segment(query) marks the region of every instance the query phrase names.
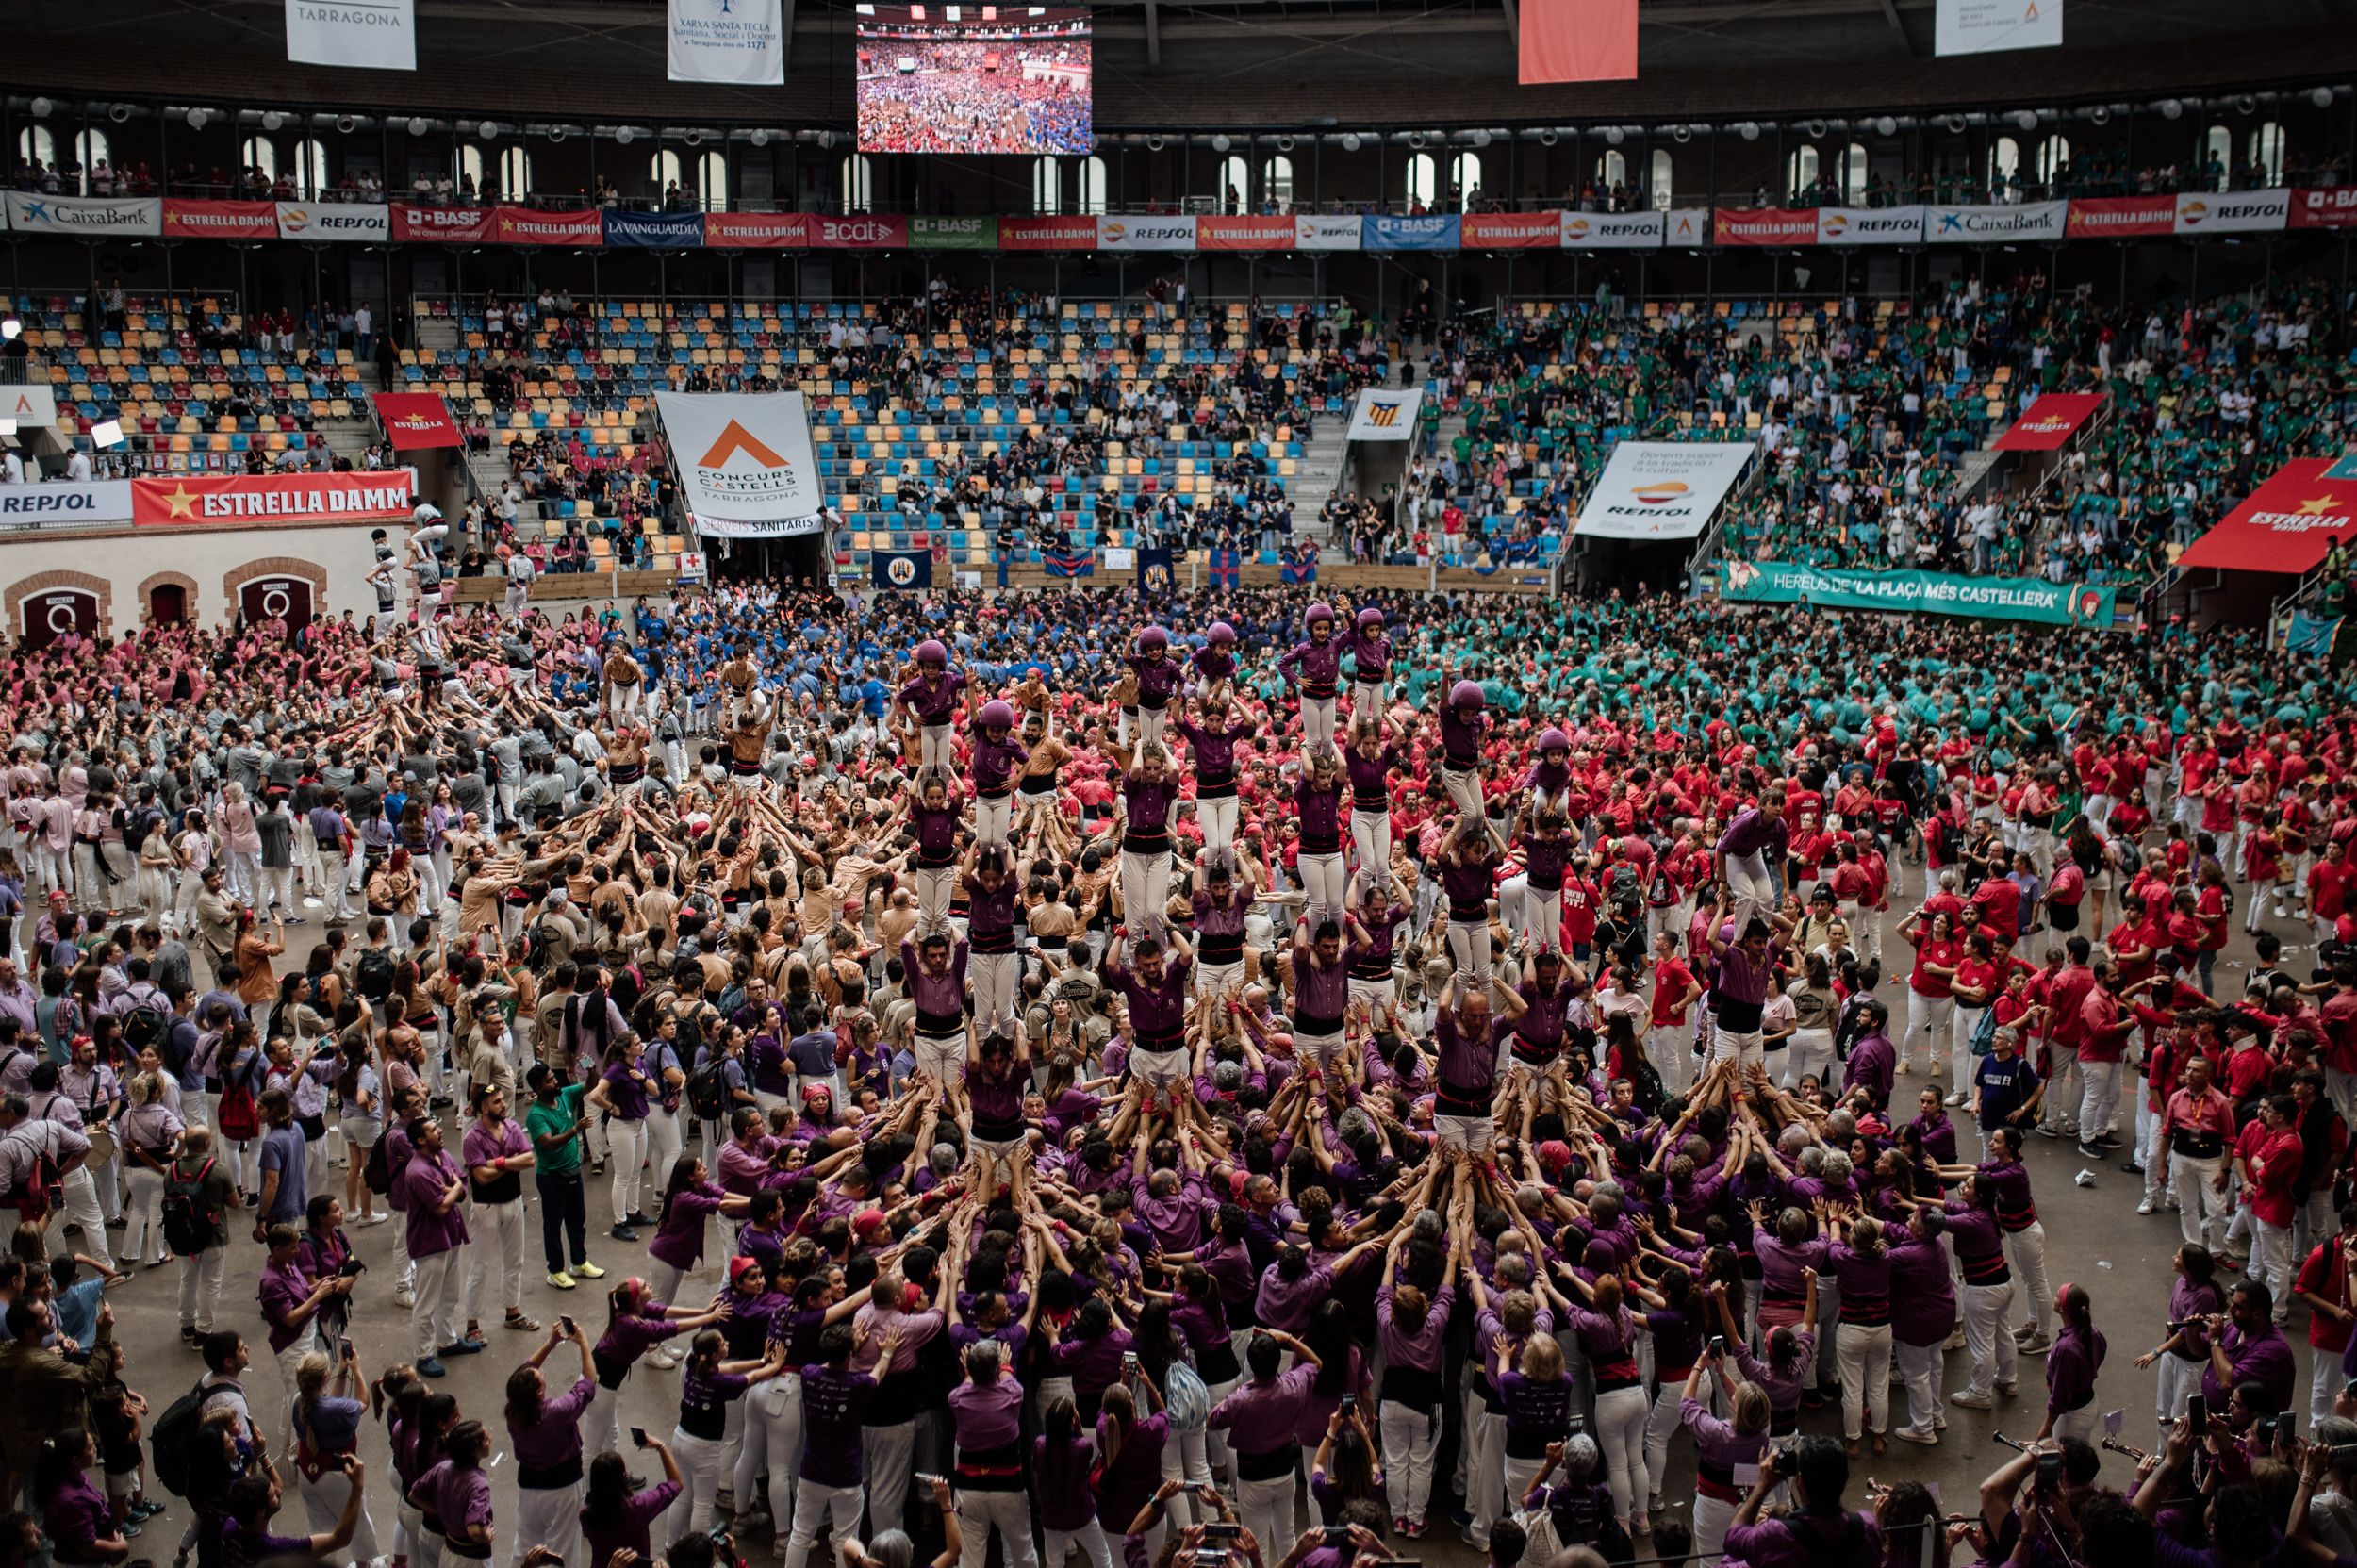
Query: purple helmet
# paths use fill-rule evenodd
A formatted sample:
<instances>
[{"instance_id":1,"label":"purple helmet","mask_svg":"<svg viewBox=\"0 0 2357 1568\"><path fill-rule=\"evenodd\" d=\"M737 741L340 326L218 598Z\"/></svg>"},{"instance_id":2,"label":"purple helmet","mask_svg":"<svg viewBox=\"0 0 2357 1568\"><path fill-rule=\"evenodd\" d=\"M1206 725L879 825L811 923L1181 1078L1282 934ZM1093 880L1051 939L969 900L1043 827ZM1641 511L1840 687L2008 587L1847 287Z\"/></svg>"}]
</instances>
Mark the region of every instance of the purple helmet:
<instances>
[{"instance_id":1,"label":"purple helmet","mask_svg":"<svg viewBox=\"0 0 2357 1568\"><path fill-rule=\"evenodd\" d=\"M1321 620L1331 623L1336 619L1335 613L1329 604L1321 602L1310 604L1305 617L1305 624L1312 625Z\"/></svg>"},{"instance_id":2,"label":"purple helmet","mask_svg":"<svg viewBox=\"0 0 2357 1568\"><path fill-rule=\"evenodd\" d=\"M920 664L947 665L948 657L945 645L936 639L926 639L918 644L915 650L915 659Z\"/></svg>"},{"instance_id":3,"label":"purple helmet","mask_svg":"<svg viewBox=\"0 0 2357 1568\"><path fill-rule=\"evenodd\" d=\"M1378 629L1384 624L1386 617L1380 608L1370 606L1362 607L1357 614L1356 624L1362 631L1369 631Z\"/></svg>"},{"instance_id":4,"label":"purple helmet","mask_svg":"<svg viewBox=\"0 0 2357 1568\"><path fill-rule=\"evenodd\" d=\"M1463 680L1455 684L1450 692L1450 702L1454 707L1480 709L1485 705L1485 699L1479 685L1470 680Z\"/></svg>"},{"instance_id":5,"label":"purple helmet","mask_svg":"<svg viewBox=\"0 0 2357 1568\"><path fill-rule=\"evenodd\" d=\"M994 700L983 704L979 712L978 720L982 727L992 729L1004 729L1012 727L1015 720L1015 715L1011 705L1001 700Z\"/></svg>"},{"instance_id":6,"label":"purple helmet","mask_svg":"<svg viewBox=\"0 0 2357 1568\"><path fill-rule=\"evenodd\" d=\"M1236 634L1232 626L1223 620L1212 622L1208 630L1207 640L1213 645L1233 644L1236 640Z\"/></svg>"},{"instance_id":7,"label":"purple helmet","mask_svg":"<svg viewBox=\"0 0 2357 1568\"><path fill-rule=\"evenodd\" d=\"M1557 750L1568 751L1572 747L1569 738L1559 728L1549 727L1538 736L1537 749L1541 752Z\"/></svg>"},{"instance_id":8,"label":"purple helmet","mask_svg":"<svg viewBox=\"0 0 2357 1568\"><path fill-rule=\"evenodd\" d=\"M1160 626L1149 626L1138 635L1138 647L1142 652L1167 649L1169 642L1169 634Z\"/></svg>"}]
</instances>

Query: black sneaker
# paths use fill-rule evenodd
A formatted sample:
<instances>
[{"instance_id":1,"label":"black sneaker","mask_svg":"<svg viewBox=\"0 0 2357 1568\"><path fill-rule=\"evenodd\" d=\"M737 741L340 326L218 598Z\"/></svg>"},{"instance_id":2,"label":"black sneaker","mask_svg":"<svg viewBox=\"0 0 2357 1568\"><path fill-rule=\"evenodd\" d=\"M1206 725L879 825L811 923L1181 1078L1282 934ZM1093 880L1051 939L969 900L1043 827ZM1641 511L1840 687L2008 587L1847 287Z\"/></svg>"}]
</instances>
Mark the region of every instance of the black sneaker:
<instances>
[{"instance_id":1,"label":"black sneaker","mask_svg":"<svg viewBox=\"0 0 2357 1568\"><path fill-rule=\"evenodd\" d=\"M2122 1172L2134 1175L2140 1175L2145 1174L2145 1168L2140 1163L2130 1161L2121 1164L2118 1167Z\"/></svg>"},{"instance_id":2,"label":"black sneaker","mask_svg":"<svg viewBox=\"0 0 2357 1568\"><path fill-rule=\"evenodd\" d=\"M626 1224L618 1224L611 1229L610 1235L615 1239L634 1243L639 1239L636 1231Z\"/></svg>"}]
</instances>

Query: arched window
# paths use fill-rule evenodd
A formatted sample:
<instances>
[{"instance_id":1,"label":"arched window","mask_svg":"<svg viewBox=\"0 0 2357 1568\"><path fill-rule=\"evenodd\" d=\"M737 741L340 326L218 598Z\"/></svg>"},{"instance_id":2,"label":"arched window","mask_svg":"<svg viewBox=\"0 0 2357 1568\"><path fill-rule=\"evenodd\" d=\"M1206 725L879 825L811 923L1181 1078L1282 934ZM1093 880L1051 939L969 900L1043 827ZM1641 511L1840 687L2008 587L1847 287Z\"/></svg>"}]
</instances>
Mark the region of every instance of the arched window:
<instances>
[{"instance_id":1,"label":"arched window","mask_svg":"<svg viewBox=\"0 0 2357 1568\"><path fill-rule=\"evenodd\" d=\"M1433 206L1435 194L1436 166L1431 155L1419 152L1412 155L1407 160L1404 178L1403 197L1406 206L1429 208Z\"/></svg>"},{"instance_id":2,"label":"arched window","mask_svg":"<svg viewBox=\"0 0 2357 1568\"><path fill-rule=\"evenodd\" d=\"M307 139L296 143L293 150L290 173L299 197L307 200L317 200L332 185L325 144L318 139Z\"/></svg>"},{"instance_id":3,"label":"arched window","mask_svg":"<svg viewBox=\"0 0 2357 1568\"><path fill-rule=\"evenodd\" d=\"M1469 207L1480 193L1482 183L1482 166L1479 155L1474 152L1464 152L1455 156L1451 162L1451 183L1455 195L1454 206L1460 210Z\"/></svg>"},{"instance_id":4,"label":"arched window","mask_svg":"<svg viewBox=\"0 0 2357 1568\"><path fill-rule=\"evenodd\" d=\"M91 171L97 162L110 161L110 146L107 133L100 129L90 129L79 134L76 139L76 147L81 172L82 190L85 194L90 192L91 181Z\"/></svg>"},{"instance_id":5,"label":"arched window","mask_svg":"<svg viewBox=\"0 0 2357 1568\"><path fill-rule=\"evenodd\" d=\"M843 207L846 212L865 212L873 206L872 162L865 154L852 153L842 159L839 168L839 180Z\"/></svg>"},{"instance_id":6,"label":"arched window","mask_svg":"<svg viewBox=\"0 0 2357 1568\"><path fill-rule=\"evenodd\" d=\"M1805 144L1792 150L1788 157L1787 187L1791 202L1800 203L1809 199L1809 191L1819 179L1821 167L1818 150L1812 145Z\"/></svg>"},{"instance_id":7,"label":"arched window","mask_svg":"<svg viewBox=\"0 0 2357 1568\"><path fill-rule=\"evenodd\" d=\"M1102 214L1106 208L1106 164L1100 157L1091 156L1079 160L1076 212L1091 215Z\"/></svg>"},{"instance_id":8,"label":"arched window","mask_svg":"<svg viewBox=\"0 0 2357 1568\"><path fill-rule=\"evenodd\" d=\"M1219 166L1220 188L1217 192L1218 211L1225 213L1243 213L1249 209L1251 199L1249 167L1245 158L1239 155L1230 155L1222 159Z\"/></svg>"},{"instance_id":9,"label":"arched window","mask_svg":"<svg viewBox=\"0 0 2357 1568\"><path fill-rule=\"evenodd\" d=\"M1626 160L1623 152L1616 149L1607 151L1597 159L1595 174L1597 182L1607 189L1624 182L1626 178Z\"/></svg>"},{"instance_id":10,"label":"arched window","mask_svg":"<svg viewBox=\"0 0 2357 1568\"><path fill-rule=\"evenodd\" d=\"M1862 142L1852 142L1847 147L1845 164L1842 173L1842 188L1845 206L1864 206L1868 178L1868 151Z\"/></svg>"},{"instance_id":11,"label":"arched window","mask_svg":"<svg viewBox=\"0 0 2357 1568\"><path fill-rule=\"evenodd\" d=\"M1673 157L1669 149L1654 149L1650 160L1650 206L1659 210L1668 210L1673 204Z\"/></svg>"},{"instance_id":12,"label":"arched window","mask_svg":"<svg viewBox=\"0 0 2357 1568\"><path fill-rule=\"evenodd\" d=\"M2211 125L2204 135L2202 156L2205 167L2203 182L2200 189L2223 189L2232 160L2232 136L2224 125Z\"/></svg>"},{"instance_id":13,"label":"arched window","mask_svg":"<svg viewBox=\"0 0 2357 1568\"><path fill-rule=\"evenodd\" d=\"M698 195L701 209L708 211L726 211L728 207L728 172L725 155L716 150L703 153L698 160Z\"/></svg>"},{"instance_id":14,"label":"arched window","mask_svg":"<svg viewBox=\"0 0 2357 1568\"><path fill-rule=\"evenodd\" d=\"M2055 184L2068 173L2070 157L2070 146L2066 137L2057 134L2049 136L2040 143L2037 154L2036 171L2039 181L2048 187L2050 195Z\"/></svg>"},{"instance_id":15,"label":"arched window","mask_svg":"<svg viewBox=\"0 0 2357 1568\"><path fill-rule=\"evenodd\" d=\"M651 157L650 176L654 195L658 198L681 182L683 170L679 153L671 150L659 150Z\"/></svg>"},{"instance_id":16,"label":"arched window","mask_svg":"<svg viewBox=\"0 0 2357 1568\"><path fill-rule=\"evenodd\" d=\"M522 146L513 146L503 150L499 157L498 169L501 190L507 199L514 200L527 197L533 189L529 153Z\"/></svg>"},{"instance_id":17,"label":"arched window","mask_svg":"<svg viewBox=\"0 0 2357 1568\"><path fill-rule=\"evenodd\" d=\"M1289 156L1278 154L1267 158L1262 165L1261 177L1263 200L1273 203L1281 210L1290 210L1294 197L1294 167Z\"/></svg>"},{"instance_id":18,"label":"arched window","mask_svg":"<svg viewBox=\"0 0 2357 1568\"><path fill-rule=\"evenodd\" d=\"M20 157L46 168L54 164L56 157L53 134L45 124L35 124L20 131L19 149Z\"/></svg>"},{"instance_id":19,"label":"arched window","mask_svg":"<svg viewBox=\"0 0 2357 1568\"><path fill-rule=\"evenodd\" d=\"M1989 155L1988 184L1992 192L2003 192L2020 172L2020 151L2019 141L2011 136L2002 136L1996 139Z\"/></svg>"},{"instance_id":20,"label":"arched window","mask_svg":"<svg viewBox=\"0 0 2357 1568\"><path fill-rule=\"evenodd\" d=\"M1053 215L1062 212L1062 190L1061 171L1056 158L1051 156L1041 156L1035 158L1032 171L1031 196L1033 213L1041 215Z\"/></svg>"},{"instance_id":21,"label":"arched window","mask_svg":"<svg viewBox=\"0 0 2357 1568\"><path fill-rule=\"evenodd\" d=\"M2270 121L2264 124L2250 133L2248 140L2248 162L2265 175L2264 183L2271 185L2279 182L2283 171L2285 140L2283 128L2279 123Z\"/></svg>"},{"instance_id":22,"label":"arched window","mask_svg":"<svg viewBox=\"0 0 2357 1568\"><path fill-rule=\"evenodd\" d=\"M244 139L240 153L240 163L246 169L257 172L265 181L274 181L277 174L277 156L274 144L266 138L256 136Z\"/></svg>"},{"instance_id":23,"label":"arched window","mask_svg":"<svg viewBox=\"0 0 2357 1568\"><path fill-rule=\"evenodd\" d=\"M486 184L483 149L470 144L459 146L456 156L458 179L462 190L470 190L480 195L485 191Z\"/></svg>"}]
</instances>

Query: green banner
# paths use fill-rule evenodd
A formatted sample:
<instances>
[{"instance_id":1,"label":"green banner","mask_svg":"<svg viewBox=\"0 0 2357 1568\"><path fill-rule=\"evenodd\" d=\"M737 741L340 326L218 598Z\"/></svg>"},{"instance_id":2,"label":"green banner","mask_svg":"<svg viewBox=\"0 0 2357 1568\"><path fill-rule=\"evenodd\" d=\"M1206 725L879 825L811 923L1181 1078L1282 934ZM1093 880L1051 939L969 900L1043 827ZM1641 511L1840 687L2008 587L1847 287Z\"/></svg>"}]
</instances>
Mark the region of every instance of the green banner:
<instances>
[{"instance_id":1,"label":"green banner","mask_svg":"<svg viewBox=\"0 0 2357 1568\"><path fill-rule=\"evenodd\" d=\"M2115 589L2108 586L2050 583L2036 579L1976 577L1910 570L1878 572L1806 568L1789 562L1725 562L1722 568L1721 598L1735 602L1787 603L1805 602L1816 607L1945 615L2112 629L2115 613Z\"/></svg>"},{"instance_id":2,"label":"green banner","mask_svg":"<svg viewBox=\"0 0 2357 1568\"><path fill-rule=\"evenodd\" d=\"M910 220L910 244L913 249L984 251L995 250L998 247L998 219L994 216L913 216Z\"/></svg>"}]
</instances>

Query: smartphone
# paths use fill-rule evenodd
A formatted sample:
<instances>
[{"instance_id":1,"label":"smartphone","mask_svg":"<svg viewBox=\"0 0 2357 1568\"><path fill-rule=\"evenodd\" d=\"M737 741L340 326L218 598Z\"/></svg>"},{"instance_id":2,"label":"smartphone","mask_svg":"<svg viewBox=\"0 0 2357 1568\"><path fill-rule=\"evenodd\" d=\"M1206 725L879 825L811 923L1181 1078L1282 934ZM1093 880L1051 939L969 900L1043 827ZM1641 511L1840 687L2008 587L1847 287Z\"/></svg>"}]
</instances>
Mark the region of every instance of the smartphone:
<instances>
[{"instance_id":1,"label":"smartphone","mask_svg":"<svg viewBox=\"0 0 2357 1568\"><path fill-rule=\"evenodd\" d=\"M1345 1418L1356 1413L1356 1395L1346 1393L1341 1396L1338 1407L1338 1413Z\"/></svg>"},{"instance_id":2,"label":"smartphone","mask_svg":"<svg viewBox=\"0 0 2357 1568\"><path fill-rule=\"evenodd\" d=\"M2040 1452L2036 1459L2036 1487L2041 1492L2051 1492L2058 1489L2062 1478L2062 1455L2058 1452Z\"/></svg>"},{"instance_id":3,"label":"smartphone","mask_svg":"<svg viewBox=\"0 0 2357 1568\"><path fill-rule=\"evenodd\" d=\"M1240 1538L1241 1524L1230 1522L1214 1522L1203 1525L1201 1539L1207 1542L1216 1542L1224 1543L1232 1543Z\"/></svg>"},{"instance_id":4,"label":"smartphone","mask_svg":"<svg viewBox=\"0 0 2357 1568\"><path fill-rule=\"evenodd\" d=\"M561 1330L565 1337L571 1338L579 1332L576 1323L569 1314L560 1314L559 1322Z\"/></svg>"},{"instance_id":5,"label":"smartphone","mask_svg":"<svg viewBox=\"0 0 2357 1568\"><path fill-rule=\"evenodd\" d=\"M1139 1367L1139 1359L1135 1351L1124 1351L1123 1363L1125 1373L1134 1375Z\"/></svg>"},{"instance_id":6,"label":"smartphone","mask_svg":"<svg viewBox=\"0 0 2357 1568\"><path fill-rule=\"evenodd\" d=\"M917 1484L930 1490L940 1484L942 1477L934 1473L913 1473L913 1478Z\"/></svg>"},{"instance_id":7,"label":"smartphone","mask_svg":"<svg viewBox=\"0 0 2357 1568\"><path fill-rule=\"evenodd\" d=\"M2191 1429L2197 1438L2206 1433L2208 1417L2205 1395L2194 1394L2188 1397L2186 1418L2191 1425Z\"/></svg>"},{"instance_id":8,"label":"smartphone","mask_svg":"<svg viewBox=\"0 0 2357 1568\"><path fill-rule=\"evenodd\" d=\"M1328 1548L1341 1548L1348 1545L1350 1538L1348 1526L1328 1526L1324 1527L1323 1543Z\"/></svg>"},{"instance_id":9,"label":"smartphone","mask_svg":"<svg viewBox=\"0 0 2357 1568\"><path fill-rule=\"evenodd\" d=\"M635 1445L640 1448L646 1448L649 1444L648 1434L644 1428L633 1426L630 1429L630 1433Z\"/></svg>"},{"instance_id":10,"label":"smartphone","mask_svg":"<svg viewBox=\"0 0 2357 1568\"><path fill-rule=\"evenodd\" d=\"M1715 1335L1710 1338L1709 1346L1710 1354L1714 1357L1722 1357L1726 1354L1727 1348L1726 1341L1723 1335Z\"/></svg>"},{"instance_id":11,"label":"smartphone","mask_svg":"<svg viewBox=\"0 0 2357 1568\"><path fill-rule=\"evenodd\" d=\"M339 1341L339 1352L342 1359L348 1361L356 1361L356 1351L353 1341L348 1337L341 1337Z\"/></svg>"}]
</instances>

